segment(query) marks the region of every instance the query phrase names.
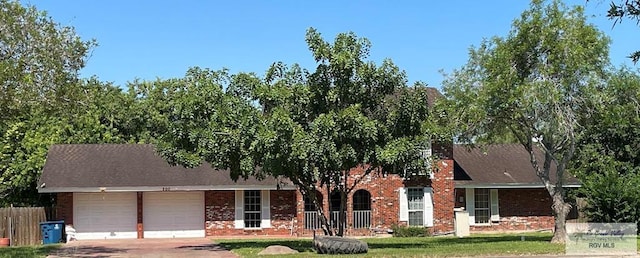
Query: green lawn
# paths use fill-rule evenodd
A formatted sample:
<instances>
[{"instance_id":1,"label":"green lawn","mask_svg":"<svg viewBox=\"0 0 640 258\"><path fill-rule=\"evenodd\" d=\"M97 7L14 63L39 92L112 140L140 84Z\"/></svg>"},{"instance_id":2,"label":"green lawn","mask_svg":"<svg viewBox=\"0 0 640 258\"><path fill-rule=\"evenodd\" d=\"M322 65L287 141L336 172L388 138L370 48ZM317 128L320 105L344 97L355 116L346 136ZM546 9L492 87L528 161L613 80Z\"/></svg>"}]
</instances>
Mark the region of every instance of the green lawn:
<instances>
[{"instance_id":1,"label":"green lawn","mask_svg":"<svg viewBox=\"0 0 640 258\"><path fill-rule=\"evenodd\" d=\"M51 252L59 248L61 246L57 244L55 245L49 245L31 246L9 247L0 248L0 258L9 258L18 257L22 258L23 257L27 258L36 257L45 257Z\"/></svg>"},{"instance_id":2,"label":"green lawn","mask_svg":"<svg viewBox=\"0 0 640 258\"><path fill-rule=\"evenodd\" d=\"M361 255L352 255L351 257L431 257L464 256L489 255L513 255L536 254L559 254L564 252L564 245L549 243L552 235L548 233L529 233L525 234L491 234L473 235L467 238L443 237L397 238L368 238L362 239L369 244L369 253ZM298 257L319 256L312 250L311 239L221 239L216 241L233 252L243 257L256 257L258 252L270 245L283 245L298 250L300 254L287 256L291 257ZM521 241L521 236L525 236L525 241Z\"/></svg>"}]
</instances>

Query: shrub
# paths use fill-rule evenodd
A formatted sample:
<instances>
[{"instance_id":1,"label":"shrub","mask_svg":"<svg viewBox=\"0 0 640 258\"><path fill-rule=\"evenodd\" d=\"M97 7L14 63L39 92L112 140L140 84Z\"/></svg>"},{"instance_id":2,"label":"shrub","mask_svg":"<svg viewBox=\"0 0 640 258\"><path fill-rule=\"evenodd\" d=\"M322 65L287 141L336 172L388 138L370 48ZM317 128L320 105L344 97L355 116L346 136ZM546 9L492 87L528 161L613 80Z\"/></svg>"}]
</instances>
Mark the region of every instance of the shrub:
<instances>
[{"instance_id":1,"label":"shrub","mask_svg":"<svg viewBox=\"0 0 640 258\"><path fill-rule=\"evenodd\" d=\"M430 236L431 234L430 228L426 227L411 227L405 226L393 225L392 228L394 237L423 237Z\"/></svg>"}]
</instances>

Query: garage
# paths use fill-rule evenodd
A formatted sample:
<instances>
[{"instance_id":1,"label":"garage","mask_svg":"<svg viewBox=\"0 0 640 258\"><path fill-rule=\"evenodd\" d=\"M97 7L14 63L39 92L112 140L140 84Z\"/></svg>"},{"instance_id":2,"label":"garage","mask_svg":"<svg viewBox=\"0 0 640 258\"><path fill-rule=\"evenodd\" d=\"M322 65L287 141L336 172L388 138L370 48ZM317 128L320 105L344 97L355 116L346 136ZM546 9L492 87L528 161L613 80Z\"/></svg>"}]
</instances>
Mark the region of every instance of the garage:
<instances>
[{"instance_id":1,"label":"garage","mask_svg":"<svg viewBox=\"0 0 640 258\"><path fill-rule=\"evenodd\" d=\"M144 238L176 238L205 237L204 222L204 192L199 191L197 192L145 192L143 195L143 216Z\"/></svg>"},{"instance_id":2,"label":"garage","mask_svg":"<svg viewBox=\"0 0 640 258\"><path fill-rule=\"evenodd\" d=\"M126 192L122 193L73 193L73 216L74 226L76 230L76 237L78 240L91 239L133 239L137 238L136 226L137 210L137 198L135 192Z\"/></svg>"}]
</instances>

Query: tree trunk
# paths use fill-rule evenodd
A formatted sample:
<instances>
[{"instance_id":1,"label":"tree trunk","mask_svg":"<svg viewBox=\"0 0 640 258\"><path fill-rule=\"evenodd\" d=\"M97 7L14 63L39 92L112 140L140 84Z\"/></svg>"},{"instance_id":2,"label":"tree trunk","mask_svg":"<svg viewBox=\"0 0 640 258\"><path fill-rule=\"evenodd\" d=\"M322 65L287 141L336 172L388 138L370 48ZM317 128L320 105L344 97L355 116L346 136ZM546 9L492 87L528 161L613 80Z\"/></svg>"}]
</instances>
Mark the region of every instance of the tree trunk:
<instances>
[{"instance_id":1,"label":"tree trunk","mask_svg":"<svg viewBox=\"0 0 640 258\"><path fill-rule=\"evenodd\" d=\"M305 190L307 195L311 200L316 208L316 210L320 224L320 226L323 231L324 235L333 236L333 232L329 224L329 220L328 220L325 212L324 211L323 203L320 203L316 194L316 190L313 186L311 189L307 189ZM315 229L313 230L314 234L315 234Z\"/></svg>"},{"instance_id":2,"label":"tree trunk","mask_svg":"<svg viewBox=\"0 0 640 258\"><path fill-rule=\"evenodd\" d=\"M564 189L557 189L552 195L552 202L553 200L552 209L555 220L554 230L554 234L551 240L552 243L566 243L566 219L571 207L571 205L565 202L564 197Z\"/></svg>"},{"instance_id":3,"label":"tree trunk","mask_svg":"<svg viewBox=\"0 0 640 258\"><path fill-rule=\"evenodd\" d=\"M324 234L330 236L334 235L333 234L333 231L332 231L325 213L322 206L316 206L316 209L318 213L318 218L320 221L321 230L322 229Z\"/></svg>"},{"instance_id":4,"label":"tree trunk","mask_svg":"<svg viewBox=\"0 0 640 258\"><path fill-rule=\"evenodd\" d=\"M346 208L346 194L342 188L340 192L341 202L339 211L338 222L338 231L337 236L344 236L346 224L346 216L345 212Z\"/></svg>"}]
</instances>

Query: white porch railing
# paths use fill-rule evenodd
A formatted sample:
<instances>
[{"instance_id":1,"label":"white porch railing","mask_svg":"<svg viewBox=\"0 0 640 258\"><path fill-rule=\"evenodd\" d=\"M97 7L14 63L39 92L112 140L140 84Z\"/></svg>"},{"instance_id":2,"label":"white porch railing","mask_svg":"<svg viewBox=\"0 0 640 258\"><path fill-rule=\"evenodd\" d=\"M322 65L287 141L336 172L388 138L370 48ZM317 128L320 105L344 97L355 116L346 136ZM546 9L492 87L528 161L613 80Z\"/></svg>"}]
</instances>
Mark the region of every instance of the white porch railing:
<instances>
[{"instance_id":1,"label":"white porch railing","mask_svg":"<svg viewBox=\"0 0 640 258\"><path fill-rule=\"evenodd\" d=\"M320 223L319 215L318 212L314 211L305 211L304 214L304 229L309 229L313 230L321 228Z\"/></svg>"},{"instance_id":2,"label":"white porch railing","mask_svg":"<svg viewBox=\"0 0 640 258\"><path fill-rule=\"evenodd\" d=\"M353 211L353 228L370 228L371 224L371 211L369 210L361 210L359 211Z\"/></svg>"},{"instance_id":3,"label":"white porch railing","mask_svg":"<svg viewBox=\"0 0 640 258\"><path fill-rule=\"evenodd\" d=\"M371 224L371 210L363 210L361 211L353 211L353 228L369 228ZM320 229L321 227L319 216L318 212L314 211L304 211L304 229ZM331 227L336 228L338 224L339 216L339 211L331 211L330 214L329 223Z\"/></svg>"}]
</instances>

